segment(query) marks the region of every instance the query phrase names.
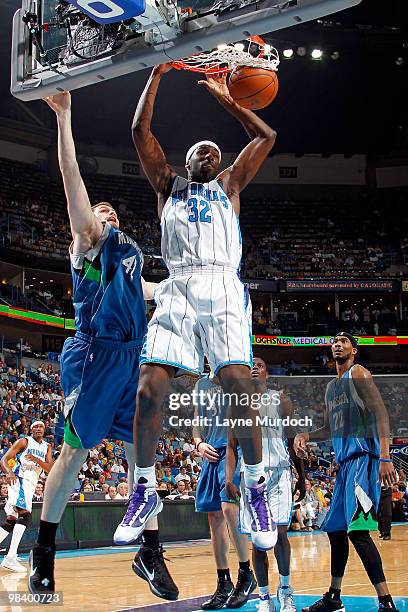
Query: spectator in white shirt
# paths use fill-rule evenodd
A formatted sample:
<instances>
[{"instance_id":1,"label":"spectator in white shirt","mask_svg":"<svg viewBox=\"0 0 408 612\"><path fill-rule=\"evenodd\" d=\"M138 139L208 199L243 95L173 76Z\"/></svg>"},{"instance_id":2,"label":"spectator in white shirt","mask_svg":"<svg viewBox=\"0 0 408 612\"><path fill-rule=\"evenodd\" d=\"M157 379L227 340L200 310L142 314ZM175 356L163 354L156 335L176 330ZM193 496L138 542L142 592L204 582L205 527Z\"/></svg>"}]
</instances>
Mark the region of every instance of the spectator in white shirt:
<instances>
[{"instance_id":1,"label":"spectator in white shirt","mask_svg":"<svg viewBox=\"0 0 408 612\"><path fill-rule=\"evenodd\" d=\"M192 441L190 440L191 441L186 441L183 446L183 451L188 453L192 452L195 448L195 444L190 442Z\"/></svg>"},{"instance_id":2,"label":"spectator in white shirt","mask_svg":"<svg viewBox=\"0 0 408 612\"><path fill-rule=\"evenodd\" d=\"M111 473L122 473L123 471L123 466L120 466L117 460L115 460L111 467Z\"/></svg>"},{"instance_id":3,"label":"spectator in white shirt","mask_svg":"<svg viewBox=\"0 0 408 612\"><path fill-rule=\"evenodd\" d=\"M181 467L180 470L179 475L178 473L175 477L175 479L176 485L179 481L183 481L186 480L190 481L190 476L187 474L186 469L185 467Z\"/></svg>"}]
</instances>

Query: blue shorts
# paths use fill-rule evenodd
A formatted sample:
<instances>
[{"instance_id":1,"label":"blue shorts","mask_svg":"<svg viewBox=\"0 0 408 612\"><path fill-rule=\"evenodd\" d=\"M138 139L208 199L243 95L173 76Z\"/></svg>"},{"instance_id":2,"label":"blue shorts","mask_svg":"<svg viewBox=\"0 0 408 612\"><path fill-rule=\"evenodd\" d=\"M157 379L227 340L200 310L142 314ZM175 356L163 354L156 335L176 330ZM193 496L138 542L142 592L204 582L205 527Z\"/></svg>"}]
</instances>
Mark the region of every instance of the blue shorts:
<instances>
[{"instance_id":1,"label":"blue shorts","mask_svg":"<svg viewBox=\"0 0 408 612\"><path fill-rule=\"evenodd\" d=\"M216 462L210 462L207 460L203 460L202 467L197 485L196 494L196 512L202 512L221 511L222 507L222 502L232 502L227 496L225 490L225 485L226 447L216 448L217 452L221 458ZM239 451L238 460L233 482L239 490L240 482L241 455Z\"/></svg>"},{"instance_id":2,"label":"blue shorts","mask_svg":"<svg viewBox=\"0 0 408 612\"><path fill-rule=\"evenodd\" d=\"M133 422L135 411L139 369L138 365L143 339L125 343L111 340L95 339L78 332L75 337L70 337L65 341L61 357L61 383L65 398L65 420L64 441L72 447L89 449L99 444L104 437L133 442Z\"/></svg>"},{"instance_id":3,"label":"blue shorts","mask_svg":"<svg viewBox=\"0 0 408 612\"><path fill-rule=\"evenodd\" d=\"M381 488L379 480L379 459L368 454L362 454L351 458L341 463L337 476L329 512L322 526L323 530L327 532L364 530L365 531L378 529L377 518L377 512L379 503Z\"/></svg>"}]
</instances>

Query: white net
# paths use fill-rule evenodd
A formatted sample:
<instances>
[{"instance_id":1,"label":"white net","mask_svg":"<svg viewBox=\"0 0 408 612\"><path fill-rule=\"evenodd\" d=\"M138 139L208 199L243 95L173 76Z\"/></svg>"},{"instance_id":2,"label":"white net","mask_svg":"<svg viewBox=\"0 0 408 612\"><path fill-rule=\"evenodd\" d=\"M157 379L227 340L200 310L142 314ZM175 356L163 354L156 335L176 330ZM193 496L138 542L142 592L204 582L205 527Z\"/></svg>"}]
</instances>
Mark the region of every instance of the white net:
<instances>
[{"instance_id":1,"label":"white net","mask_svg":"<svg viewBox=\"0 0 408 612\"><path fill-rule=\"evenodd\" d=\"M253 37L246 42L246 44L242 43L219 45L215 50L208 52L203 52L181 60L172 63L177 68L210 74L229 72L242 66L267 69L265 70L277 71L280 61L277 49L266 43L258 37Z\"/></svg>"}]
</instances>

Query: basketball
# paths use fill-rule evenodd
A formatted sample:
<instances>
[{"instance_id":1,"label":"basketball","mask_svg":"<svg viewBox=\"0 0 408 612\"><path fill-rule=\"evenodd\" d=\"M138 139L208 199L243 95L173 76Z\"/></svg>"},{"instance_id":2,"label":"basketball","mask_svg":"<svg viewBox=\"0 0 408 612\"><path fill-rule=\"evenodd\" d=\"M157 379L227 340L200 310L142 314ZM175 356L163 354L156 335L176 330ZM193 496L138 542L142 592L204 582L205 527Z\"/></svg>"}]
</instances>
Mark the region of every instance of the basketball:
<instances>
[{"instance_id":1,"label":"basketball","mask_svg":"<svg viewBox=\"0 0 408 612\"><path fill-rule=\"evenodd\" d=\"M273 102L277 95L279 86L278 79L276 72L262 68L238 67L231 73L228 86L231 95L235 101L239 103L242 107L252 110L258 110L266 107Z\"/></svg>"}]
</instances>

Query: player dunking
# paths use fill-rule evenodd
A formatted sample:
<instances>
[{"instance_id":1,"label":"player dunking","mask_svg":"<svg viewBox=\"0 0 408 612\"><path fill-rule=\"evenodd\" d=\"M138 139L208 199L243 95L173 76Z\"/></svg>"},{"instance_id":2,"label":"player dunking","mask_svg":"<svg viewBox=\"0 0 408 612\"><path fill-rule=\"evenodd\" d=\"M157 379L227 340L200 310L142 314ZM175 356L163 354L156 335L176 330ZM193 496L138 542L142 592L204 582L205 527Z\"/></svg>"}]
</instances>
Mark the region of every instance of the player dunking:
<instances>
[{"instance_id":1,"label":"player dunking","mask_svg":"<svg viewBox=\"0 0 408 612\"><path fill-rule=\"evenodd\" d=\"M102 202L91 208L89 198L78 168L71 126L71 99L68 91L45 99L57 116L59 162L64 184L73 241L70 250L76 334L65 341L61 359L61 382L65 398L65 420L64 443L61 453L46 482L38 539L30 557L29 589L33 594L54 592L54 565L56 532L70 494L76 483L78 473L89 451L107 436L125 440L129 463L133 462L132 431L138 375L138 362L147 326L141 276L143 257L137 243L119 229L119 220L111 204ZM144 283L147 294L151 289L148 283Z\"/></svg>"},{"instance_id":2,"label":"player dunking","mask_svg":"<svg viewBox=\"0 0 408 612\"><path fill-rule=\"evenodd\" d=\"M395 608L383 571L381 557L368 531L377 529L376 514L380 496L380 483L391 485L398 480L389 452L389 424L388 415L380 395L368 370L354 362L357 351L357 340L348 332L341 332L335 336L332 346L332 353L335 361L338 376L327 384L325 400L326 407L324 427L313 432L298 434L295 439L295 450L301 456L305 454L308 439L325 440L331 436L336 460L340 465L329 512L322 527L328 534L331 547L331 584L328 592L313 605L303 608L303 612L344 612L345 608L340 598L342 582L349 555L349 539L353 545L362 562L371 582L375 588L379 601L379 612Z\"/></svg>"},{"instance_id":3,"label":"player dunking","mask_svg":"<svg viewBox=\"0 0 408 612\"><path fill-rule=\"evenodd\" d=\"M255 357L251 375L256 382L256 390L262 400L259 410L260 416L268 419L268 424L262 425L263 459L267 477L267 497L272 516L278 527L278 537L274 550L280 576L277 594L281 612L296 612L290 578L291 549L287 533L291 521L293 505L291 458L299 475L294 492L299 491L301 500L305 493L305 480L303 460L296 456L293 447L293 437L290 430L285 431L279 420L293 415L293 405L284 394L267 388L267 368L263 359ZM270 595L268 572L268 557L266 551L260 550L253 546L253 564L259 587L260 601L259 612L275 611L274 603ZM229 442L227 452L227 480L226 489L229 497L239 498L239 492L230 478L236 462L236 439L230 429ZM246 493L243 489L240 501L240 528L243 533L250 533L251 514L248 510L248 502ZM286 436L288 444L284 441Z\"/></svg>"},{"instance_id":4,"label":"player dunking","mask_svg":"<svg viewBox=\"0 0 408 612\"><path fill-rule=\"evenodd\" d=\"M161 147L151 131L151 123L156 95L162 77L170 68L169 64L154 67L137 107L132 128L134 142L146 175L158 197L158 214L161 221L162 255L169 270L169 278L162 282L155 294L157 308L149 324L146 342L141 357L141 376L138 390L135 426L135 444L136 458L135 481L138 485L130 500L128 511L114 536L117 543L130 543L144 531L146 517L157 515L163 507L155 490L155 449L162 427L161 406L171 380L179 369L200 374L203 370L204 353L225 391L239 397L251 391L250 369L252 365L251 332L247 314L248 300L244 286L238 276L242 249L238 218L240 210L239 194L254 177L275 143L276 133L252 112L241 107L231 98L224 77L199 81L228 112L241 122L251 140L229 168L220 172L221 151L215 143L207 141L198 142L189 149L185 161L188 179L178 176L168 163ZM251 505L254 515L252 537L265 549L273 547L276 535L266 501L260 429L255 426L237 432L245 463L244 477L252 498ZM155 562L150 551L158 546L158 534L150 534L135 561L134 570L145 578L157 594L157 586L149 579ZM248 418L254 414L250 404L236 401L232 408L235 417ZM175 591L165 593L165 585L161 596L172 598Z\"/></svg>"},{"instance_id":5,"label":"player dunking","mask_svg":"<svg viewBox=\"0 0 408 612\"><path fill-rule=\"evenodd\" d=\"M32 502L39 476L42 471L48 473L52 466L52 447L44 440L45 424L41 421L34 421L30 427L31 435L17 440L1 459L0 464L1 469L6 475L9 483L8 492L8 498L5 504L6 521L0 529L0 544L12 532L12 537L9 549L1 564L2 568L17 572L25 573L26 569L17 559L17 550L26 528L30 525L31 521ZM12 459L16 459L17 455L19 464L16 473L11 469L8 462Z\"/></svg>"}]
</instances>

